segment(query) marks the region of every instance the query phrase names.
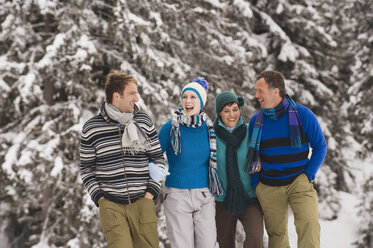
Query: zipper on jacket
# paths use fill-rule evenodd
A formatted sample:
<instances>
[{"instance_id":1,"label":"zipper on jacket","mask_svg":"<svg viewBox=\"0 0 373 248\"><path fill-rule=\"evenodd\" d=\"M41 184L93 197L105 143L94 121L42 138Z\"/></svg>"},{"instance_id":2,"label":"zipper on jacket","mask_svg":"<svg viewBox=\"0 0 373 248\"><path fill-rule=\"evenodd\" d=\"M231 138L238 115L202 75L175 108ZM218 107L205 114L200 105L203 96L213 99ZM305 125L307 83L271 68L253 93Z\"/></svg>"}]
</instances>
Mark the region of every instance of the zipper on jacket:
<instances>
[{"instance_id":1,"label":"zipper on jacket","mask_svg":"<svg viewBox=\"0 0 373 248\"><path fill-rule=\"evenodd\" d=\"M131 200L130 198L128 182L127 177L125 166L124 151L122 141L122 137L120 124L117 124L119 132L120 141L121 151L122 158L124 171L124 174L126 182L128 198L129 204L131 204Z\"/></svg>"}]
</instances>

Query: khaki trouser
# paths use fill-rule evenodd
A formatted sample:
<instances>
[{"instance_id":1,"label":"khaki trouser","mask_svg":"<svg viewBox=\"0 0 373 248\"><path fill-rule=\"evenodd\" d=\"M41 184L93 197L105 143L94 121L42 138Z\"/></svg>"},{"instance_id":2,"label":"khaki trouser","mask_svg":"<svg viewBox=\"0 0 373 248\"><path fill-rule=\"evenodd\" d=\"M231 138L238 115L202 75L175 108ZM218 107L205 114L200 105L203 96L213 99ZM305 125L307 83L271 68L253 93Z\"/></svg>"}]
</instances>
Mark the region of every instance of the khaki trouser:
<instances>
[{"instance_id":1,"label":"khaki trouser","mask_svg":"<svg viewBox=\"0 0 373 248\"><path fill-rule=\"evenodd\" d=\"M298 237L298 248L320 248L320 228L318 216L318 203L317 194L313 187L313 184L309 182L308 177L302 172L290 185L282 186L270 186L259 183L256 189L256 194L261 204L264 215L265 225L269 238L268 248L289 248L288 229L288 205L292 209L294 216L294 221Z\"/></svg>"},{"instance_id":2,"label":"khaki trouser","mask_svg":"<svg viewBox=\"0 0 373 248\"><path fill-rule=\"evenodd\" d=\"M109 248L158 248L159 242L157 228L157 219L155 205L154 201L150 199L142 198L131 204L118 204L103 198L99 200L99 206L100 218L103 231Z\"/></svg>"},{"instance_id":3,"label":"khaki trouser","mask_svg":"<svg viewBox=\"0 0 373 248\"><path fill-rule=\"evenodd\" d=\"M164 194L164 204L167 227L169 241L172 248L218 248L215 220L215 199L208 188L182 189L166 187Z\"/></svg>"},{"instance_id":4,"label":"khaki trouser","mask_svg":"<svg viewBox=\"0 0 373 248\"><path fill-rule=\"evenodd\" d=\"M217 236L218 242L220 248L235 248L235 244L236 230L237 220L239 220L243 226L245 233L245 240L243 246L245 248L263 248L263 235L264 231L263 224L263 214L259 205L259 204L248 205L246 208L244 213L240 214L230 214L225 212L223 208L223 202L216 201L216 214Z\"/></svg>"}]
</instances>

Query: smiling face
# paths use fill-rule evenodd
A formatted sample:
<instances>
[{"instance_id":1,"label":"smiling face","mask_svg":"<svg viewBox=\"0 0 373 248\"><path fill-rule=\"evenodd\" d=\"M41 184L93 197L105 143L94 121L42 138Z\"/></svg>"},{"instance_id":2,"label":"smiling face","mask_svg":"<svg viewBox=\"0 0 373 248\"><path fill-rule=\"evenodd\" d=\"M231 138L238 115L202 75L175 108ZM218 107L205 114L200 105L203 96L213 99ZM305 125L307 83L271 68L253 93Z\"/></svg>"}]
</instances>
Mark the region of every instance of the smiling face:
<instances>
[{"instance_id":1,"label":"smiling face","mask_svg":"<svg viewBox=\"0 0 373 248\"><path fill-rule=\"evenodd\" d=\"M199 115L201 108L201 103L198 96L195 92L191 90L186 90L188 91L185 91L182 97L182 106L184 113L188 116Z\"/></svg>"},{"instance_id":2,"label":"smiling face","mask_svg":"<svg viewBox=\"0 0 373 248\"><path fill-rule=\"evenodd\" d=\"M129 113L133 112L134 110L135 103L139 101L138 95L137 86L135 83L129 82L125 87L122 93L123 94L120 94L116 92L113 94L113 105L122 111L122 112Z\"/></svg>"},{"instance_id":3,"label":"smiling face","mask_svg":"<svg viewBox=\"0 0 373 248\"><path fill-rule=\"evenodd\" d=\"M234 104L228 104L224 106L222 110L219 114L220 118L224 125L231 128L236 126L239 120L240 116L240 111L237 103L232 103Z\"/></svg>"},{"instance_id":4,"label":"smiling face","mask_svg":"<svg viewBox=\"0 0 373 248\"><path fill-rule=\"evenodd\" d=\"M269 109L274 108L282 101L282 98L279 93L279 89L277 88L273 89L269 89L269 85L266 82L264 78L260 78L256 83L256 91L255 98L257 98L260 104L261 108Z\"/></svg>"}]
</instances>

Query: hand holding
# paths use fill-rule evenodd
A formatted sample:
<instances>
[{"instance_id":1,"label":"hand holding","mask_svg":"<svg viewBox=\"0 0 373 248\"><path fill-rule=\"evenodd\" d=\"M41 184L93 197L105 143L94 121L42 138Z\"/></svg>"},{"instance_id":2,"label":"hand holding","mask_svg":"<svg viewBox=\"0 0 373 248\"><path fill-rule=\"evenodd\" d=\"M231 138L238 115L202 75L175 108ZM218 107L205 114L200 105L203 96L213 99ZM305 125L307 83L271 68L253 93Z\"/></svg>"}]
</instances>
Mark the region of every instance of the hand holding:
<instances>
[{"instance_id":1,"label":"hand holding","mask_svg":"<svg viewBox=\"0 0 373 248\"><path fill-rule=\"evenodd\" d=\"M254 166L252 166L250 173L250 174L254 174L260 171L261 169L261 162L259 158L258 161L256 165Z\"/></svg>"}]
</instances>

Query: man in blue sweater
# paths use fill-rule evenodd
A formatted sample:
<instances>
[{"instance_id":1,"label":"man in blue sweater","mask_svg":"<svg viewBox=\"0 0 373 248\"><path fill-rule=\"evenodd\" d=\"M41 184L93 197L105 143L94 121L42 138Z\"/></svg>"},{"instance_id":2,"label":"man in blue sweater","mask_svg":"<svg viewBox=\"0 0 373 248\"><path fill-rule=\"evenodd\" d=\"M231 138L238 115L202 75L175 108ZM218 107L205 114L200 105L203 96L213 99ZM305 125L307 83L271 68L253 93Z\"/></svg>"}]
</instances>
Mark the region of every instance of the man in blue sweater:
<instances>
[{"instance_id":1,"label":"man in blue sweater","mask_svg":"<svg viewBox=\"0 0 373 248\"><path fill-rule=\"evenodd\" d=\"M294 214L294 220L298 237L298 248L313 248L320 247L320 226L318 218L318 202L317 193L313 186L313 180L325 157L327 149L327 145L316 116L306 107L295 103L286 92L283 74L276 71L263 71L257 78L255 95L262 109L251 117L249 129L251 136L248 155L248 166L256 166L260 161L262 168L259 174L259 183L254 183L255 191L263 210L266 229L269 237L269 248L290 248L288 237L288 206L290 206ZM313 149L310 157L309 148Z\"/></svg>"}]
</instances>

